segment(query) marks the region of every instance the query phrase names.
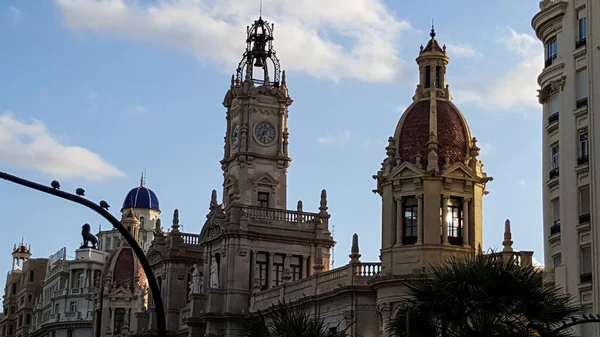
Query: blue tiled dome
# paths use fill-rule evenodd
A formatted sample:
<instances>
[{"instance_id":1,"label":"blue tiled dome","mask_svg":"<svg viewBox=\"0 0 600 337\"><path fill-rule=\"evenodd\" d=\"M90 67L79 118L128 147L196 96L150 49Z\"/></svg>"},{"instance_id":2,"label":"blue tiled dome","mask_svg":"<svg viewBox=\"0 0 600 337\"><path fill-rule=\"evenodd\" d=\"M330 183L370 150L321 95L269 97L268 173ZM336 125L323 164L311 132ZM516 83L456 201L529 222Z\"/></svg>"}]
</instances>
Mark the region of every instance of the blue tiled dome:
<instances>
[{"instance_id":1,"label":"blue tiled dome","mask_svg":"<svg viewBox=\"0 0 600 337\"><path fill-rule=\"evenodd\" d=\"M152 209L160 212L159 201L155 193L151 190L145 187L142 180L140 186L133 189L128 193L123 203L122 209L131 208Z\"/></svg>"}]
</instances>

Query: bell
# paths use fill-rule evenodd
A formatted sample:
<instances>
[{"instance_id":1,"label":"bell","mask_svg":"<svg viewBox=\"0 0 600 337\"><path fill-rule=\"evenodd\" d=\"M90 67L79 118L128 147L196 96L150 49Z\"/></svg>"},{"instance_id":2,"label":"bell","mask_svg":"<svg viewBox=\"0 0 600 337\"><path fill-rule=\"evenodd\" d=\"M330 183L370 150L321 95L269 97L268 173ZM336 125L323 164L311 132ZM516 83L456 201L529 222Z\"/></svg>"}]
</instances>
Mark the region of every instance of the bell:
<instances>
[{"instance_id":1,"label":"bell","mask_svg":"<svg viewBox=\"0 0 600 337\"><path fill-rule=\"evenodd\" d=\"M264 65L262 58L263 57L258 57L257 56L256 61L254 65L256 67L263 67Z\"/></svg>"}]
</instances>

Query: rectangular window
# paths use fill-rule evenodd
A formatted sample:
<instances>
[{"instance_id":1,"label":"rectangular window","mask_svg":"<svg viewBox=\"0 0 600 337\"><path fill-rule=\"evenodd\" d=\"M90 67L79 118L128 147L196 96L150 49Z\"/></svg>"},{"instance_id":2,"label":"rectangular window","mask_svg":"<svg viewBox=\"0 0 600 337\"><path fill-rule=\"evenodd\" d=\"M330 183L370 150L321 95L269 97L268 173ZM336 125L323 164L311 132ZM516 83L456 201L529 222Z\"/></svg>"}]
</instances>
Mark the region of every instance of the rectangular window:
<instances>
[{"instance_id":1,"label":"rectangular window","mask_svg":"<svg viewBox=\"0 0 600 337\"><path fill-rule=\"evenodd\" d=\"M282 279L284 267L284 256L279 254L274 254L273 256L273 260L272 281L273 279L272 285L275 286L282 284Z\"/></svg>"},{"instance_id":2,"label":"rectangular window","mask_svg":"<svg viewBox=\"0 0 600 337\"><path fill-rule=\"evenodd\" d=\"M552 147L551 154L552 165L550 169L555 170L559 168L559 145L557 144Z\"/></svg>"},{"instance_id":3,"label":"rectangular window","mask_svg":"<svg viewBox=\"0 0 600 337\"><path fill-rule=\"evenodd\" d=\"M78 304L77 301L71 301L69 307L69 311L71 312L75 312L79 311L77 309L78 306L76 305Z\"/></svg>"},{"instance_id":4,"label":"rectangular window","mask_svg":"<svg viewBox=\"0 0 600 337\"><path fill-rule=\"evenodd\" d=\"M547 60L551 60L557 57L557 41L554 37L554 39L549 40L545 47L546 51L546 58Z\"/></svg>"},{"instance_id":5,"label":"rectangular window","mask_svg":"<svg viewBox=\"0 0 600 337\"><path fill-rule=\"evenodd\" d=\"M440 74L441 68L440 66L436 66L435 83L436 88L439 88L440 86Z\"/></svg>"},{"instance_id":6,"label":"rectangular window","mask_svg":"<svg viewBox=\"0 0 600 337\"><path fill-rule=\"evenodd\" d=\"M553 264L554 268L555 268L559 267L562 263L562 255L560 253L553 256Z\"/></svg>"},{"instance_id":7,"label":"rectangular window","mask_svg":"<svg viewBox=\"0 0 600 337\"><path fill-rule=\"evenodd\" d=\"M591 246L584 246L586 247L581 247L581 274L590 274L592 271L592 263Z\"/></svg>"},{"instance_id":8,"label":"rectangular window","mask_svg":"<svg viewBox=\"0 0 600 337\"><path fill-rule=\"evenodd\" d=\"M26 325L30 325L31 323L31 314L27 314L26 319Z\"/></svg>"},{"instance_id":9,"label":"rectangular window","mask_svg":"<svg viewBox=\"0 0 600 337\"><path fill-rule=\"evenodd\" d=\"M456 198L451 198L448 200L447 215L446 222L447 220L448 240L452 245L462 245L462 204L460 199Z\"/></svg>"},{"instance_id":10,"label":"rectangular window","mask_svg":"<svg viewBox=\"0 0 600 337\"><path fill-rule=\"evenodd\" d=\"M590 213L590 191L589 186L581 186L579 190L579 201L580 215L586 215Z\"/></svg>"},{"instance_id":11,"label":"rectangular window","mask_svg":"<svg viewBox=\"0 0 600 337\"><path fill-rule=\"evenodd\" d=\"M293 281L299 280L301 277L301 264L302 260L301 257L297 256L291 256L290 259L290 268L291 272L292 280Z\"/></svg>"},{"instance_id":12,"label":"rectangular window","mask_svg":"<svg viewBox=\"0 0 600 337\"><path fill-rule=\"evenodd\" d=\"M429 66L425 66L425 88L430 88L430 83L431 67Z\"/></svg>"},{"instance_id":13,"label":"rectangular window","mask_svg":"<svg viewBox=\"0 0 600 337\"><path fill-rule=\"evenodd\" d=\"M585 41L587 36L587 18L584 16L582 17L581 15L586 15L581 12L580 12L578 16L579 16L578 25L578 40L581 41Z\"/></svg>"},{"instance_id":14,"label":"rectangular window","mask_svg":"<svg viewBox=\"0 0 600 337\"><path fill-rule=\"evenodd\" d=\"M76 274L75 287L76 288L83 288L84 286L84 277L83 273L80 272Z\"/></svg>"},{"instance_id":15,"label":"rectangular window","mask_svg":"<svg viewBox=\"0 0 600 337\"><path fill-rule=\"evenodd\" d=\"M260 282L261 290L264 290L268 288L268 278L267 274L268 262L268 257L266 253L260 253L260 252L256 254L256 259L257 269L258 275L255 277L258 277Z\"/></svg>"},{"instance_id":16,"label":"rectangular window","mask_svg":"<svg viewBox=\"0 0 600 337\"><path fill-rule=\"evenodd\" d=\"M589 139L588 132L584 132L579 134L579 157L588 157L589 153Z\"/></svg>"},{"instance_id":17,"label":"rectangular window","mask_svg":"<svg viewBox=\"0 0 600 337\"><path fill-rule=\"evenodd\" d=\"M412 244L416 243L417 239L418 213L418 202L416 198L410 198L403 200L403 236L402 240L403 244Z\"/></svg>"},{"instance_id":18,"label":"rectangular window","mask_svg":"<svg viewBox=\"0 0 600 337\"><path fill-rule=\"evenodd\" d=\"M116 308L114 314L114 334L120 334L123 327L123 326L125 318L126 310L123 308Z\"/></svg>"},{"instance_id":19,"label":"rectangular window","mask_svg":"<svg viewBox=\"0 0 600 337\"><path fill-rule=\"evenodd\" d=\"M557 113L560 111L560 97L558 92L554 92L556 93L552 93L550 99L550 109L551 107L550 115Z\"/></svg>"},{"instance_id":20,"label":"rectangular window","mask_svg":"<svg viewBox=\"0 0 600 337\"><path fill-rule=\"evenodd\" d=\"M558 198L553 200L552 201L552 210L553 222L556 223L560 223L560 202Z\"/></svg>"},{"instance_id":21,"label":"rectangular window","mask_svg":"<svg viewBox=\"0 0 600 337\"><path fill-rule=\"evenodd\" d=\"M32 269L29 273L29 282L33 282L35 278L34 277L34 272Z\"/></svg>"},{"instance_id":22,"label":"rectangular window","mask_svg":"<svg viewBox=\"0 0 600 337\"><path fill-rule=\"evenodd\" d=\"M268 208L269 206L269 193L263 192L258 192L258 205L259 207Z\"/></svg>"},{"instance_id":23,"label":"rectangular window","mask_svg":"<svg viewBox=\"0 0 600 337\"><path fill-rule=\"evenodd\" d=\"M576 73L576 85L577 95L576 99L579 103L582 100L587 99L588 95L588 71L586 67L585 69L579 70Z\"/></svg>"}]
</instances>

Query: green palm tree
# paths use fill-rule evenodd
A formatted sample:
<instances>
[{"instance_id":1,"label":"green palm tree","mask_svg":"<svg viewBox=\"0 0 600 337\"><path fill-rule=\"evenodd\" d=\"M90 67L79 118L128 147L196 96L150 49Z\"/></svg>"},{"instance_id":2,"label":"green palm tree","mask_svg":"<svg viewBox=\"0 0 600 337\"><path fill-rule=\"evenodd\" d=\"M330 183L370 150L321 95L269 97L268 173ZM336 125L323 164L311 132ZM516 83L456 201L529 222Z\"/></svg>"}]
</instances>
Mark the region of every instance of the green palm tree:
<instances>
[{"instance_id":1,"label":"green palm tree","mask_svg":"<svg viewBox=\"0 0 600 337\"><path fill-rule=\"evenodd\" d=\"M320 319L307 311L305 305L300 305L294 306L285 302L279 302L270 306L267 312L259 311L245 314L242 321L243 336L248 337L346 337L347 327L341 330L339 324L333 326L327 325Z\"/></svg>"},{"instance_id":2,"label":"green palm tree","mask_svg":"<svg viewBox=\"0 0 600 337\"><path fill-rule=\"evenodd\" d=\"M556 337L569 336L572 331L566 330L556 333L551 332L557 327L581 309L573 303L571 296L562 293L561 289L553 287L545 283L543 273L532 266L520 266L512 259L504 259L495 254L487 255L479 254L474 257L453 258L448 263L430 267L430 272L424 277L407 283L406 297L409 307L410 337L433 337L437 336L450 337L530 337L532 333L537 332L544 337ZM401 312L392 321L388 328L395 337L406 337L407 312Z\"/></svg>"}]
</instances>

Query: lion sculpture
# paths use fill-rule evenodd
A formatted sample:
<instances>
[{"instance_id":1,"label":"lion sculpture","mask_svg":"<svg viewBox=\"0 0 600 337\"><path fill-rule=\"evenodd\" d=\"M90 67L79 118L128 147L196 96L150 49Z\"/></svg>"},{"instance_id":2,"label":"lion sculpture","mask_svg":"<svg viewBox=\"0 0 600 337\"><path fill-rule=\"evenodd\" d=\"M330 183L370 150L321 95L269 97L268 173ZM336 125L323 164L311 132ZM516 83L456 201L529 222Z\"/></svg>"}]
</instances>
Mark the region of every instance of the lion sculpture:
<instances>
[{"instance_id":1,"label":"lion sculpture","mask_svg":"<svg viewBox=\"0 0 600 337\"><path fill-rule=\"evenodd\" d=\"M91 232L91 226L87 223L82 226L82 232L81 232L83 240L83 245L79 248L83 249L84 248L91 248L89 247L88 247L88 243L91 243L93 249L97 249L98 240L97 239Z\"/></svg>"}]
</instances>

